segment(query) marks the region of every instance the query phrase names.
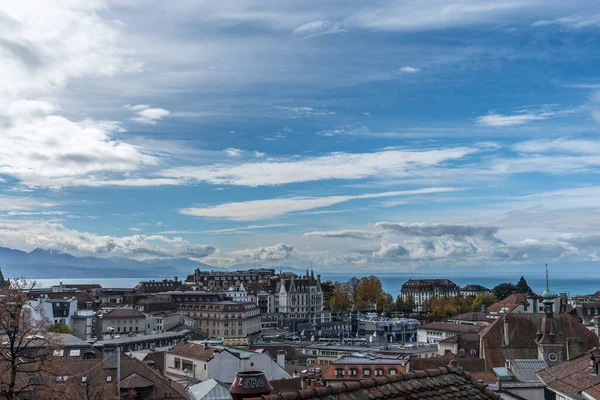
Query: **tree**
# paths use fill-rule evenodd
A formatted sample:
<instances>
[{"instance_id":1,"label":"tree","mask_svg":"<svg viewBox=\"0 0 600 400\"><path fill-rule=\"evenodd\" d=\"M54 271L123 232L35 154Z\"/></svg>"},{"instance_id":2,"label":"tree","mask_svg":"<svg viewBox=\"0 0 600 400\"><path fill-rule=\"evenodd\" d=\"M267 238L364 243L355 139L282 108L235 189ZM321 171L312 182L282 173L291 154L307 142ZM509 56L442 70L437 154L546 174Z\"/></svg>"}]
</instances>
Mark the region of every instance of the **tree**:
<instances>
[{"instance_id":1,"label":"tree","mask_svg":"<svg viewBox=\"0 0 600 400\"><path fill-rule=\"evenodd\" d=\"M48 321L43 315L42 310L33 309L29 304L28 300L32 291L37 285L35 281L28 281L24 279L13 279L8 286L2 289L0 308L0 330L4 338L0 346L0 364L3 370L1 377L1 394L4 399L11 400L21 398L22 394L40 388L41 380L34 377L48 370L53 350L59 345L58 341L44 331L48 326ZM36 318L35 315L41 315L43 318Z\"/></svg>"},{"instance_id":2,"label":"tree","mask_svg":"<svg viewBox=\"0 0 600 400\"><path fill-rule=\"evenodd\" d=\"M371 275L372 276L360 278L356 289L357 295L355 305L358 310L362 310L371 309L373 305L379 310L383 308L378 307L378 303L382 301L384 293L380 279L375 276Z\"/></svg>"},{"instance_id":3,"label":"tree","mask_svg":"<svg viewBox=\"0 0 600 400\"><path fill-rule=\"evenodd\" d=\"M61 333L70 334L74 334L74 331L70 329L67 325L59 323L60 322L55 322L47 327L46 330L48 332Z\"/></svg>"},{"instance_id":4,"label":"tree","mask_svg":"<svg viewBox=\"0 0 600 400\"><path fill-rule=\"evenodd\" d=\"M515 293L516 293L516 287L514 284L510 283L501 283L492 289L492 291L494 295L498 300L502 300L511 295Z\"/></svg>"},{"instance_id":5,"label":"tree","mask_svg":"<svg viewBox=\"0 0 600 400\"><path fill-rule=\"evenodd\" d=\"M346 288L346 284L342 284L336 281L333 286L333 292L329 300L328 304L329 308L335 311L344 312L348 311L352 305L352 301Z\"/></svg>"},{"instance_id":6,"label":"tree","mask_svg":"<svg viewBox=\"0 0 600 400\"><path fill-rule=\"evenodd\" d=\"M532 290L523 276L522 275L519 281L515 287L515 293L530 293L533 291Z\"/></svg>"},{"instance_id":7,"label":"tree","mask_svg":"<svg viewBox=\"0 0 600 400\"><path fill-rule=\"evenodd\" d=\"M406 307L405 308L405 303L402 297L403 296L398 295L395 302L394 306L394 310L397 312L404 312Z\"/></svg>"},{"instance_id":8,"label":"tree","mask_svg":"<svg viewBox=\"0 0 600 400\"><path fill-rule=\"evenodd\" d=\"M333 296L334 290L334 284L332 281L328 280L321 283L321 287L323 294L323 300L325 304L329 304L332 294Z\"/></svg>"},{"instance_id":9,"label":"tree","mask_svg":"<svg viewBox=\"0 0 600 400\"><path fill-rule=\"evenodd\" d=\"M415 301L413 296L407 296L407 299L405 303L405 307L408 313L413 312L413 311L415 307L416 306Z\"/></svg>"},{"instance_id":10,"label":"tree","mask_svg":"<svg viewBox=\"0 0 600 400\"><path fill-rule=\"evenodd\" d=\"M481 306L484 305L489 306L497 302L497 298L492 294L480 294L475 297L475 298L472 304L471 311L476 312L481 310Z\"/></svg>"}]
</instances>

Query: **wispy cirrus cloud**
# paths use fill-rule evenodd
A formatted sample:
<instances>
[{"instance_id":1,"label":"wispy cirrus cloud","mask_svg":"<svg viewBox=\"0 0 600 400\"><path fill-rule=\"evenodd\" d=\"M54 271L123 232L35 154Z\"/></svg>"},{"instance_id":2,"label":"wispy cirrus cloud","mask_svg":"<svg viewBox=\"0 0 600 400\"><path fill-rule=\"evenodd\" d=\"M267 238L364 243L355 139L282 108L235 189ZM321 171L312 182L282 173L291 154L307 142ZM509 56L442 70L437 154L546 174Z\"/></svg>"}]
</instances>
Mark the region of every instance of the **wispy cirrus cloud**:
<instances>
[{"instance_id":1,"label":"wispy cirrus cloud","mask_svg":"<svg viewBox=\"0 0 600 400\"><path fill-rule=\"evenodd\" d=\"M362 230L336 230L334 231L316 231L308 232L304 233L304 236L314 237L331 238L340 238L345 239L347 238L359 240L370 240L380 238L381 234L377 232L366 231Z\"/></svg>"},{"instance_id":2,"label":"wispy cirrus cloud","mask_svg":"<svg viewBox=\"0 0 600 400\"><path fill-rule=\"evenodd\" d=\"M580 15L574 15L552 19L553 20L538 20L531 25L534 27L539 27L555 25L559 26L566 29L579 29L594 28L600 26L600 13L592 13L594 14Z\"/></svg>"},{"instance_id":3,"label":"wispy cirrus cloud","mask_svg":"<svg viewBox=\"0 0 600 400\"><path fill-rule=\"evenodd\" d=\"M264 219L277 217L296 212L323 208L342 203L354 200L418 195L451 192L462 189L451 187L435 187L411 190L353 195L321 197L306 197L280 198L229 203L208 207L197 207L187 208L179 210L181 214L201 217L216 218L222 218L241 221Z\"/></svg>"},{"instance_id":4,"label":"wispy cirrus cloud","mask_svg":"<svg viewBox=\"0 0 600 400\"><path fill-rule=\"evenodd\" d=\"M437 165L448 161L458 160L467 155L476 153L479 149L464 147L416 151L412 150L391 150L372 153L337 153L298 160L280 160L274 159L261 162L252 162L235 165L220 164L195 168L189 167L176 168L159 172L163 177L174 178L192 179L213 184L226 184L240 186L260 186L279 185L297 182L305 182L334 179L362 179L371 177L394 176L402 176L408 174L411 169L420 167Z\"/></svg>"},{"instance_id":5,"label":"wispy cirrus cloud","mask_svg":"<svg viewBox=\"0 0 600 400\"><path fill-rule=\"evenodd\" d=\"M399 67L399 72L404 73L412 74L416 73L420 71L420 69L415 67L409 66L404 66L400 68Z\"/></svg>"},{"instance_id":6,"label":"wispy cirrus cloud","mask_svg":"<svg viewBox=\"0 0 600 400\"><path fill-rule=\"evenodd\" d=\"M345 29L342 28L339 23L335 23L330 21L324 20L316 20L304 24L294 29L292 33L294 35L299 36L305 39L318 36L334 34L345 32Z\"/></svg>"}]
</instances>

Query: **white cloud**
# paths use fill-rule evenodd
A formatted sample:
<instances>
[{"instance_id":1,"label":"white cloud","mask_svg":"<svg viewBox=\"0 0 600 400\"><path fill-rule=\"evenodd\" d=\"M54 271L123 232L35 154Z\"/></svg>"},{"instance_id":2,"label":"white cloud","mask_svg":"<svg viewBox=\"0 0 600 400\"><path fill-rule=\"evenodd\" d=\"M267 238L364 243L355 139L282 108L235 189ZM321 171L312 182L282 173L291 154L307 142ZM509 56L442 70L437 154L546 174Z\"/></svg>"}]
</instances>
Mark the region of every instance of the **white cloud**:
<instances>
[{"instance_id":1,"label":"white cloud","mask_svg":"<svg viewBox=\"0 0 600 400\"><path fill-rule=\"evenodd\" d=\"M533 27L539 27L552 25L556 25L560 26L564 28L576 30L577 29L594 28L600 26L600 13L592 13L585 15L575 15L553 19L554 20L539 20L532 24Z\"/></svg>"},{"instance_id":2,"label":"white cloud","mask_svg":"<svg viewBox=\"0 0 600 400\"><path fill-rule=\"evenodd\" d=\"M294 246L281 243L273 246L263 247L252 249L246 249L233 251L229 253L233 258L234 263L235 262L264 261L280 261L289 259L294 256L295 251Z\"/></svg>"},{"instance_id":3,"label":"white cloud","mask_svg":"<svg viewBox=\"0 0 600 400\"><path fill-rule=\"evenodd\" d=\"M399 72L406 73L416 73L420 71L420 69L415 67L409 66L404 66L400 68L399 67Z\"/></svg>"},{"instance_id":4,"label":"white cloud","mask_svg":"<svg viewBox=\"0 0 600 400\"><path fill-rule=\"evenodd\" d=\"M160 171L161 176L172 178L187 178L219 185L225 184L243 186L279 185L298 182L306 182L333 179L361 179L375 177L408 176L411 171L420 167L438 165L444 162L458 159L478 151L473 148L459 147L447 149L415 151L407 150L391 150L372 153L335 153L327 155L299 160L270 160L262 162L252 162L234 165L218 164L210 166L196 167L183 167Z\"/></svg>"},{"instance_id":5,"label":"white cloud","mask_svg":"<svg viewBox=\"0 0 600 400\"><path fill-rule=\"evenodd\" d=\"M381 245L380 249L373 253L373 257L378 258L395 258L407 256L409 253L409 251L401 245L396 243L389 244L385 243Z\"/></svg>"},{"instance_id":6,"label":"white cloud","mask_svg":"<svg viewBox=\"0 0 600 400\"><path fill-rule=\"evenodd\" d=\"M242 155L243 151L243 150L235 148L229 148L223 151L230 157L239 157Z\"/></svg>"},{"instance_id":7,"label":"white cloud","mask_svg":"<svg viewBox=\"0 0 600 400\"><path fill-rule=\"evenodd\" d=\"M143 124L147 124L154 125L165 117L170 115L170 111L162 108L152 108L148 105L143 104L139 105L131 106L126 104L125 108L131 111L135 112L136 116L131 118L132 121L137 122Z\"/></svg>"},{"instance_id":8,"label":"white cloud","mask_svg":"<svg viewBox=\"0 0 600 400\"><path fill-rule=\"evenodd\" d=\"M481 125L497 127L503 127L521 125L534 121L546 120L555 116L555 114L550 112L533 113L531 112L524 112L519 114L509 115L491 113L485 116L481 116L477 118L477 123Z\"/></svg>"},{"instance_id":9,"label":"white cloud","mask_svg":"<svg viewBox=\"0 0 600 400\"><path fill-rule=\"evenodd\" d=\"M6 196L0 195L0 211L17 212L25 212L23 211L42 209L58 206L59 204L55 202L39 200L31 197L11 196Z\"/></svg>"},{"instance_id":10,"label":"white cloud","mask_svg":"<svg viewBox=\"0 0 600 400\"><path fill-rule=\"evenodd\" d=\"M295 118L315 116L324 116L335 115L337 112L325 109L316 109L312 107L302 106L275 106L274 109L284 113L290 118Z\"/></svg>"},{"instance_id":11,"label":"white cloud","mask_svg":"<svg viewBox=\"0 0 600 400\"><path fill-rule=\"evenodd\" d=\"M561 139L551 140L533 140L521 142L513 146L516 151L526 153L563 153L586 154L593 154L595 155L600 153L600 141L594 140L574 140L562 138Z\"/></svg>"},{"instance_id":12,"label":"white cloud","mask_svg":"<svg viewBox=\"0 0 600 400\"><path fill-rule=\"evenodd\" d=\"M135 227L130 227L129 230L133 232L141 232L142 230L141 228Z\"/></svg>"},{"instance_id":13,"label":"white cloud","mask_svg":"<svg viewBox=\"0 0 600 400\"><path fill-rule=\"evenodd\" d=\"M179 237L170 238L160 235L138 235L119 237L104 235L97 235L68 228L61 224L42 221L0 221L0 246L30 250L37 247L47 249L53 249L76 254L93 254L102 256L117 255L135 258L164 257L184 257L203 258L213 253L217 250L214 246L192 244Z\"/></svg>"},{"instance_id":14,"label":"white cloud","mask_svg":"<svg viewBox=\"0 0 600 400\"><path fill-rule=\"evenodd\" d=\"M2 132L2 145L0 149L0 175L13 177L29 186L58 187L56 180L89 179L93 175L98 182L100 176L133 172L144 166L155 165L157 160L137 147L115 138L122 130L118 124L109 121L75 120L62 115L60 107L45 99L55 99L70 79L109 76L141 70L141 65L127 56L126 51L118 46L119 28L117 23L102 19L99 12L104 7L101 1L79 2L52 2L4 1L1 17L2 39L0 43L0 125Z\"/></svg>"},{"instance_id":15,"label":"white cloud","mask_svg":"<svg viewBox=\"0 0 600 400\"><path fill-rule=\"evenodd\" d=\"M350 196L306 197L285 198L228 203L215 206L200 208L191 208L181 209L180 213L186 215L215 218L222 218L239 221L254 220L278 217L290 213L315 209L323 208L353 200L415 195L439 193L456 191L461 189L449 187L439 187L435 188L425 188L421 189L367 194Z\"/></svg>"},{"instance_id":16,"label":"white cloud","mask_svg":"<svg viewBox=\"0 0 600 400\"><path fill-rule=\"evenodd\" d=\"M295 35L303 37L304 39L317 36L340 33L345 31L340 25L329 21L323 20L318 20L316 21L308 22L296 28L292 33Z\"/></svg>"},{"instance_id":17,"label":"white cloud","mask_svg":"<svg viewBox=\"0 0 600 400\"><path fill-rule=\"evenodd\" d=\"M334 231L316 231L304 233L304 236L308 236L328 238L347 238L361 240L370 240L375 239L381 237L381 234L375 232L356 230L338 230Z\"/></svg>"}]
</instances>

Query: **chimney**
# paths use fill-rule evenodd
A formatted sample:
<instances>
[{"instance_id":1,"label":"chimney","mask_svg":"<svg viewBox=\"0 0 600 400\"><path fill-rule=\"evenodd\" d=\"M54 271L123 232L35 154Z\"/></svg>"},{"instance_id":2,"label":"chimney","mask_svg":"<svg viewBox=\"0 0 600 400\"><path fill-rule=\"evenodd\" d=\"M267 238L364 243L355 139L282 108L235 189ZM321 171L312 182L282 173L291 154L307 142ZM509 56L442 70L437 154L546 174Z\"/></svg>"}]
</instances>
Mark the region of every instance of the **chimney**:
<instances>
[{"instance_id":1,"label":"chimney","mask_svg":"<svg viewBox=\"0 0 600 400\"><path fill-rule=\"evenodd\" d=\"M600 321L599 317L595 317L594 320L594 331L597 336L600 336Z\"/></svg>"},{"instance_id":2,"label":"chimney","mask_svg":"<svg viewBox=\"0 0 600 400\"><path fill-rule=\"evenodd\" d=\"M117 353L116 355L117 346L113 344L105 344L102 351L103 353L103 368L108 369L117 369Z\"/></svg>"},{"instance_id":3,"label":"chimney","mask_svg":"<svg viewBox=\"0 0 600 400\"><path fill-rule=\"evenodd\" d=\"M498 378L497 376L496 381L496 390L497 392L501 392L502 390L502 382L499 376Z\"/></svg>"},{"instance_id":4,"label":"chimney","mask_svg":"<svg viewBox=\"0 0 600 400\"><path fill-rule=\"evenodd\" d=\"M264 371L238 371L229 390L233 400L242 400L248 398L252 398L259 397L270 394L273 389L266 377Z\"/></svg>"},{"instance_id":5,"label":"chimney","mask_svg":"<svg viewBox=\"0 0 600 400\"><path fill-rule=\"evenodd\" d=\"M509 346L510 345L509 328L508 322L506 318L506 313L503 317L504 321L504 344L505 346Z\"/></svg>"},{"instance_id":6,"label":"chimney","mask_svg":"<svg viewBox=\"0 0 600 400\"><path fill-rule=\"evenodd\" d=\"M486 304L482 304L481 307L481 313L487 313L487 306Z\"/></svg>"},{"instance_id":7,"label":"chimney","mask_svg":"<svg viewBox=\"0 0 600 400\"><path fill-rule=\"evenodd\" d=\"M285 361L286 351L284 350L278 350L277 353L277 364L283 368L285 368Z\"/></svg>"}]
</instances>

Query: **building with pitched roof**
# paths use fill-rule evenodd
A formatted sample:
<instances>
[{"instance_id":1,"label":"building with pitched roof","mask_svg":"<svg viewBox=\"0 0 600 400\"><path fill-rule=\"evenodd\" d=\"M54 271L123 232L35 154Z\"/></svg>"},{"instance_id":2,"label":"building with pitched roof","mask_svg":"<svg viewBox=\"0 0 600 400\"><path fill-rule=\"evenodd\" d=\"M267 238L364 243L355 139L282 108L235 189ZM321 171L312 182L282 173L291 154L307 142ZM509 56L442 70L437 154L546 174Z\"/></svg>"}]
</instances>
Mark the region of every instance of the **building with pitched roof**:
<instances>
[{"instance_id":1,"label":"building with pitched roof","mask_svg":"<svg viewBox=\"0 0 600 400\"><path fill-rule=\"evenodd\" d=\"M419 343L434 344L440 341L457 335L462 333L477 332L482 328L476 325L458 324L446 322L432 322L424 325L418 326L417 331L417 342Z\"/></svg>"},{"instance_id":2,"label":"building with pitched roof","mask_svg":"<svg viewBox=\"0 0 600 400\"><path fill-rule=\"evenodd\" d=\"M106 312L99 312L96 317L96 327L95 331L97 335L103 339L107 339L122 335L144 333L146 332L146 315L130 307L112 309Z\"/></svg>"},{"instance_id":3,"label":"building with pitched roof","mask_svg":"<svg viewBox=\"0 0 600 400\"><path fill-rule=\"evenodd\" d=\"M570 360L599 345L597 336L589 330L577 319L566 313L555 314L555 297L549 289L547 276L547 287L542 295L543 301L544 313L521 313L511 312L502 314L500 318L480 332L480 355L486 362L486 368L504 367L507 359L543 359L551 366Z\"/></svg>"},{"instance_id":4,"label":"building with pitched roof","mask_svg":"<svg viewBox=\"0 0 600 400\"><path fill-rule=\"evenodd\" d=\"M345 399L360 400L385 399L393 400L416 399L426 400L431 399L461 399L478 400L501 399L500 395L491 391L486 385L477 381L469 372L465 372L460 368L448 366L433 369L383 376L324 387L309 388L304 390L259 396L249 400L308 400L312 399L333 400Z\"/></svg>"},{"instance_id":5,"label":"building with pitched roof","mask_svg":"<svg viewBox=\"0 0 600 400\"><path fill-rule=\"evenodd\" d=\"M473 296L489 294L491 293L491 290L481 285L475 284L470 284L460 289L460 292L461 296Z\"/></svg>"},{"instance_id":6,"label":"building with pitched roof","mask_svg":"<svg viewBox=\"0 0 600 400\"><path fill-rule=\"evenodd\" d=\"M595 348L578 357L568 361L537 372L537 375L546 386L547 390L554 394L556 400L581 400L600 399L600 348Z\"/></svg>"},{"instance_id":7,"label":"building with pitched roof","mask_svg":"<svg viewBox=\"0 0 600 400\"><path fill-rule=\"evenodd\" d=\"M453 282L447 279L426 279L416 280L410 279L402 285L400 294L404 302L407 302L409 298L412 298L416 306L414 311L422 312L427 310L424 309L424 304L432 298L451 297L457 297L460 293L460 287Z\"/></svg>"}]
</instances>

